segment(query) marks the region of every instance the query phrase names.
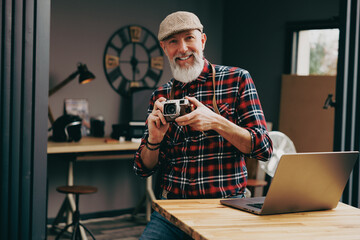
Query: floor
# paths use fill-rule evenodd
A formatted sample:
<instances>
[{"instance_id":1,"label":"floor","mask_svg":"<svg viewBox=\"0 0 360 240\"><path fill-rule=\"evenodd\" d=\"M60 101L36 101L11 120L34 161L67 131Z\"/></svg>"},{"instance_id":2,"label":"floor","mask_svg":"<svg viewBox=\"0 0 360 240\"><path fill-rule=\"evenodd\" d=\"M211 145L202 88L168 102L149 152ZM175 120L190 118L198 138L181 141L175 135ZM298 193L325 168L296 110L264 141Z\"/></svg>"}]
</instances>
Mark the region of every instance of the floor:
<instances>
[{"instance_id":1,"label":"floor","mask_svg":"<svg viewBox=\"0 0 360 240\"><path fill-rule=\"evenodd\" d=\"M94 219L87 220L82 222L92 233L97 240L138 240L146 225L145 215L138 214L135 218L130 214L126 214L120 216L108 218ZM54 240L58 232L51 231L51 226L48 226L47 236L47 240ZM70 239L70 233L65 233L67 234L59 239ZM87 239L92 239L89 235Z\"/></svg>"}]
</instances>

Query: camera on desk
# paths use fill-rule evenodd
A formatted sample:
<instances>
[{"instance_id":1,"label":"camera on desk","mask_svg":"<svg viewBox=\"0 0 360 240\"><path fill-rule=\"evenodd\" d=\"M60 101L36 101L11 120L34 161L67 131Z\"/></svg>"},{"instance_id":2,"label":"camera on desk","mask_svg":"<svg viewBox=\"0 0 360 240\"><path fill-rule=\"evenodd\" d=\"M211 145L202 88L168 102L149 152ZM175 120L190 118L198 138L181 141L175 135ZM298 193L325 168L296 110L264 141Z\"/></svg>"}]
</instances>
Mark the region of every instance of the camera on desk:
<instances>
[{"instance_id":1,"label":"camera on desk","mask_svg":"<svg viewBox=\"0 0 360 240\"><path fill-rule=\"evenodd\" d=\"M190 102L186 99L177 99L175 100L168 100L164 103L163 108L163 114L167 122L172 122L178 117L187 114L191 112L191 106Z\"/></svg>"}]
</instances>

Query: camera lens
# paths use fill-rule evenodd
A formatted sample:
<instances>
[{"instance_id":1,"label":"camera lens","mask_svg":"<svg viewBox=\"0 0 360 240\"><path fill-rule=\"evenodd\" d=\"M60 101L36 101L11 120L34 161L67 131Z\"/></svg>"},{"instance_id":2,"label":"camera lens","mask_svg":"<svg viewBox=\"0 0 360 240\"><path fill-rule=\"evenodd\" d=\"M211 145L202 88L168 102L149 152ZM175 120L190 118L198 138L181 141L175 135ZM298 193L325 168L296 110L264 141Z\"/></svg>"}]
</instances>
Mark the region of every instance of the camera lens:
<instances>
[{"instance_id":1,"label":"camera lens","mask_svg":"<svg viewBox=\"0 0 360 240\"><path fill-rule=\"evenodd\" d=\"M175 103L168 103L170 104L166 104L164 108L164 113L167 114L175 114L176 112L176 107Z\"/></svg>"}]
</instances>

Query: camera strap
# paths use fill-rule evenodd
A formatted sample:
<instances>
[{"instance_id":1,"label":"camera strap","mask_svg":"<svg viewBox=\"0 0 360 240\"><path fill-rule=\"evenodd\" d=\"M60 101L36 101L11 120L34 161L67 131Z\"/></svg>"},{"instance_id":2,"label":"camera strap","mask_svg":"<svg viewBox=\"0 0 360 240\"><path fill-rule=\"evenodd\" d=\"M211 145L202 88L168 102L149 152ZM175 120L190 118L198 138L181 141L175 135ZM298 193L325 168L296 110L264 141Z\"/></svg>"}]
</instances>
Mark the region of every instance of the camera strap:
<instances>
[{"instance_id":1,"label":"camera strap","mask_svg":"<svg viewBox=\"0 0 360 240\"><path fill-rule=\"evenodd\" d=\"M220 113L217 106L216 102L215 87L215 74L216 74L214 66L210 63L209 63L212 69L212 78L213 94L213 107L216 113L219 114L220 114ZM171 100L174 99L175 92L175 88L173 83L170 94L170 98Z\"/></svg>"}]
</instances>

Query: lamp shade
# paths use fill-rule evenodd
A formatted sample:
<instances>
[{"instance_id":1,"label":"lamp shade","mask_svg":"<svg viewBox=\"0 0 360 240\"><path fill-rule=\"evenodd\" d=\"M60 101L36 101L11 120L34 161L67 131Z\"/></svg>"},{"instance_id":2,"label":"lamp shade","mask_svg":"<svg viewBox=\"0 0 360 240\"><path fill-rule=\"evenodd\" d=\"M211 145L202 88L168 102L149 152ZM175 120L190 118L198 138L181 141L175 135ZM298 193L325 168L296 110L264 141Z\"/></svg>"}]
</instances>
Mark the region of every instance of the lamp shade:
<instances>
[{"instance_id":1,"label":"lamp shade","mask_svg":"<svg viewBox=\"0 0 360 240\"><path fill-rule=\"evenodd\" d=\"M79 79L79 83L82 84L83 84L87 83L91 81L95 78L94 74L90 72L85 64L78 64Z\"/></svg>"}]
</instances>

